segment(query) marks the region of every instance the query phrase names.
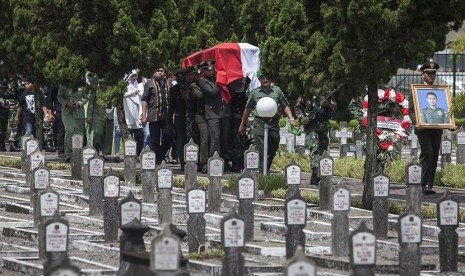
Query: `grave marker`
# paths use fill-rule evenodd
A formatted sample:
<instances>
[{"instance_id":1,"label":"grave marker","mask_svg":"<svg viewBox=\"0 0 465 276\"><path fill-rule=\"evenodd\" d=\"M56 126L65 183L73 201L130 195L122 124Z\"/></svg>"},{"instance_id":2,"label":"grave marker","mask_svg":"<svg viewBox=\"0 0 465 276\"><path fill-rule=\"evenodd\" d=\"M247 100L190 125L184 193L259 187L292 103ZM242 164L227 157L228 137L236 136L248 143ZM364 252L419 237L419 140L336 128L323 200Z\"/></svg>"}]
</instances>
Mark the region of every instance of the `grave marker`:
<instances>
[{"instance_id":1,"label":"grave marker","mask_svg":"<svg viewBox=\"0 0 465 276\"><path fill-rule=\"evenodd\" d=\"M120 266L117 275L154 275L150 269L150 255L147 253L143 237L144 235L149 229L148 225L142 224L136 217L127 223L123 224L120 228L123 232L120 237Z\"/></svg>"},{"instance_id":2,"label":"grave marker","mask_svg":"<svg viewBox=\"0 0 465 276\"><path fill-rule=\"evenodd\" d=\"M244 170L242 174L238 177L237 182L237 198L239 202L239 213L242 217L244 221L245 225L245 237L246 241L254 241L254 212L253 201L255 197L254 193L256 184L252 178L248 170Z\"/></svg>"},{"instance_id":3,"label":"grave marker","mask_svg":"<svg viewBox=\"0 0 465 276\"><path fill-rule=\"evenodd\" d=\"M181 250L179 238L171 232L168 224L165 224L161 232L153 239L151 243L150 266L151 271L158 275L164 276L167 275L175 275L175 273L180 267Z\"/></svg>"},{"instance_id":4,"label":"grave marker","mask_svg":"<svg viewBox=\"0 0 465 276\"><path fill-rule=\"evenodd\" d=\"M72 142L71 163L71 175L72 179L81 180L82 178L82 154L83 142L84 138L82 134L76 133L72 135Z\"/></svg>"},{"instance_id":5,"label":"grave marker","mask_svg":"<svg viewBox=\"0 0 465 276\"><path fill-rule=\"evenodd\" d=\"M31 206L33 209L34 226L38 226L40 222L39 194L49 186L50 178L50 171L44 167L44 163L40 162L38 167L35 168L32 172L32 180L30 184L30 190Z\"/></svg>"},{"instance_id":6,"label":"grave marker","mask_svg":"<svg viewBox=\"0 0 465 276\"><path fill-rule=\"evenodd\" d=\"M209 213L220 213L221 207L222 184L221 179L224 173L224 161L215 150L214 156L208 159L208 172L210 183L208 190L208 209Z\"/></svg>"},{"instance_id":7,"label":"grave marker","mask_svg":"<svg viewBox=\"0 0 465 276\"><path fill-rule=\"evenodd\" d=\"M82 156L83 166L82 173L83 187L83 191L84 195L89 195L90 184L89 181L88 162L88 160L92 158L97 154L96 150L92 147L88 145L82 150Z\"/></svg>"},{"instance_id":8,"label":"grave marker","mask_svg":"<svg viewBox=\"0 0 465 276\"><path fill-rule=\"evenodd\" d=\"M155 197L156 175L155 171L156 169L156 156L155 152L146 147L141 153L141 166L142 170L141 177L142 191L143 201L146 203L155 203Z\"/></svg>"},{"instance_id":9,"label":"grave marker","mask_svg":"<svg viewBox=\"0 0 465 276\"><path fill-rule=\"evenodd\" d=\"M21 170L23 173L27 173L27 156L26 142L34 137L28 134L21 137ZM31 153L36 150L35 149L29 152L31 152ZM38 147L38 140L37 143L36 147Z\"/></svg>"},{"instance_id":10,"label":"grave marker","mask_svg":"<svg viewBox=\"0 0 465 276\"><path fill-rule=\"evenodd\" d=\"M437 204L437 221L440 232L438 235L439 248L440 268L440 272L457 272L458 252L458 235L456 231L459 224L459 202L453 199L450 194L449 190L447 190L443 197L439 201Z\"/></svg>"},{"instance_id":11,"label":"grave marker","mask_svg":"<svg viewBox=\"0 0 465 276\"><path fill-rule=\"evenodd\" d=\"M363 135L357 127L356 131L354 131L355 149L355 155L356 159L362 159L363 157Z\"/></svg>"},{"instance_id":12,"label":"grave marker","mask_svg":"<svg viewBox=\"0 0 465 276\"><path fill-rule=\"evenodd\" d=\"M411 133L408 137L408 138L410 141L410 156L413 158L417 158L418 152L418 139L417 135L413 132L411 132Z\"/></svg>"},{"instance_id":13,"label":"grave marker","mask_svg":"<svg viewBox=\"0 0 465 276\"><path fill-rule=\"evenodd\" d=\"M295 149L296 153L303 154L305 154L306 146L306 136L304 132L303 131L300 135L296 135L296 139L295 141L296 145Z\"/></svg>"},{"instance_id":14,"label":"grave marker","mask_svg":"<svg viewBox=\"0 0 465 276\"><path fill-rule=\"evenodd\" d=\"M89 159L88 162L89 187L89 216L103 215L103 189L104 167L104 160L97 155L97 152L93 158Z\"/></svg>"},{"instance_id":15,"label":"grave marker","mask_svg":"<svg viewBox=\"0 0 465 276\"><path fill-rule=\"evenodd\" d=\"M245 151L244 156L244 169L245 169L249 170L251 177L254 181L255 183L259 183L258 177L258 173L260 164L260 156L258 152L253 148L253 145L250 145L249 149ZM253 199L258 199L258 185L255 185L255 198Z\"/></svg>"},{"instance_id":16,"label":"grave marker","mask_svg":"<svg viewBox=\"0 0 465 276\"><path fill-rule=\"evenodd\" d=\"M69 224L66 220L60 217L58 211L57 211L54 216L43 224L44 238L43 246L44 246L46 256L46 260L44 263L44 270L47 270L51 268L59 265L64 262L68 259L68 246Z\"/></svg>"},{"instance_id":17,"label":"grave marker","mask_svg":"<svg viewBox=\"0 0 465 276\"><path fill-rule=\"evenodd\" d=\"M191 188L187 193L187 211L189 216L187 222L188 246L189 252L200 252L200 249L203 248L206 240L206 221L204 216L206 209L206 192L198 186L198 182L194 182L194 184Z\"/></svg>"},{"instance_id":18,"label":"grave marker","mask_svg":"<svg viewBox=\"0 0 465 276\"><path fill-rule=\"evenodd\" d=\"M296 164L294 160L291 160L291 163L285 167L285 175L287 190L287 197L291 196L295 194L299 191L301 182L301 168L300 166Z\"/></svg>"},{"instance_id":19,"label":"grave marker","mask_svg":"<svg viewBox=\"0 0 465 276\"><path fill-rule=\"evenodd\" d=\"M446 136L445 135L441 142L441 168L444 169L445 165L451 163L452 149L452 141Z\"/></svg>"},{"instance_id":20,"label":"grave marker","mask_svg":"<svg viewBox=\"0 0 465 276\"><path fill-rule=\"evenodd\" d=\"M329 155L327 151L325 151L319 160L318 172L320 180L319 185L319 196L320 202L319 200L320 209L326 210L330 210L331 186L331 180L333 176L333 172L334 162L333 158Z\"/></svg>"},{"instance_id":21,"label":"grave marker","mask_svg":"<svg viewBox=\"0 0 465 276\"><path fill-rule=\"evenodd\" d=\"M359 227L352 232L349 237L349 253L350 263L354 276L366 276L375 275L376 255L376 238L373 232L367 228L365 222L362 221Z\"/></svg>"},{"instance_id":22,"label":"grave marker","mask_svg":"<svg viewBox=\"0 0 465 276\"><path fill-rule=\"evenodd\" d=\"M400 275L420 275L421 267L421 258L420 245L422 241L422 219L411 209L399 217L398 222L398 236L400 248L399 253L399 259Z\"/></svg>"},{"instance_id":23,"label":"grave marker","mask_svg":"<svg viewBox=\"0 0 465 276\"><path fill-rule=\"evenodd\" d=\"M457 142L456 162L458 164L465 164L465 132L463 129L463 127L460 127L459 131L456 138Z\"/></svg>"},{"instance_id":24,"label":"grave marker","mask_svg":"<svg viewBox=\"0 0 465 276\"><path fill-rule=\"evenodd\" d=\"M333 256L338 257L346 257L349 253L349 246L347 241L349 236L349 214L351 203L351 193L344 184L342 184L332 188L331 210L333 214L331 221L331 231L332 235L331 244L331 251Z\"/></svg>"},{"instance_id":25,"label":"grave marker","mask_svg":"<svg viewBox=\"0 0 465 276\"><path fill-rule=\"evenodd\" d=\"M347 141L348 143L347 139L353 137L353 133L348 130L347 126L347 122L340 122L341 131L336 131L335 136L335 137L340 138L340 156L343 157L347 156L348 148Z\"/></svg>"},{"instance_id":26,"label":"grave marker","mask_svg":"<svg viewBox=\"0 0 465 276\"><path fill-rule=\"evenodd\" d=\"M294 153L295 151L295 135L292 133L287 132L289 133L286 136L286 151L290 153Z\"/></svg>"},{"instance_id":27,"label":"grave marker","mask_svg":"<svg viewBox=\"0 0 465 276\"><path fill-rule=\"evenodd\" d=\"M120 182L118 177L113 174L111 167L108 173L103 182L104 183L103 188L104 199L103 212L104 230L104 234L105 242L116 242L118 239L118 230L119 222L117 214L118 212L118 201L120 190Z\"/></svg>"},{"instance_id":28,"label":"grave marker","mask_svg":"<svg viewBox=\"0 0 465 276\"><path fill-rule=\"evenodd\" d=\"M135 219L139 221L141 220L141 213L142 211L141 204L140 200L136 199L133 194L131 190L127 196L127 197L121 200L119 204L120 224L121 227Z\"/></svg>"},{"instance_id":29,"label":"grave marker","mask_svg":"<svg viewBox=\"0 0 465 276\"><path fill-rule=\"evenodd\" d=\"M39 258L44 261L46 257L44 244L43 243L44 239L44 235L43 226L48 220L52 219L55 214L59 211L59 194L53 190L49 184L46 189L41 191L38 198L38 206L39 221L38 232L39 254Z\"/></svg>"},{"instance_id":30,"label":"grave marker","mask_svg":"<svg viewBox=\"0 0 465 276\"><path fill-rule=\"evenodd\" d=\"M286 258L291 258L295 253L298 246L305 248L306 235L303 231L306 225L307 211L307 204L303 197L300 194L300 190L297 190L295 194L288 197L285 202L285 224L287 228L286 237L285 239L286 243Z\"/></svg>"},{"instance_id":31,"label":"grave marker","mask_svg":"<svg viewBox=\"0 0 465 276\"><path fill-rule=\"evenodd\" d=\"M134 140L132 136L130 136L124 143L124 173L125 181L132 184L132 186L136 186L136 176L137 148L137 144L135 140Z\"/></svg>"},{"instance_id":32,"label":"grave marker","mask_svg":"<svg viewBox=\"0 0 465 276\"><path fill-rule=\"evenodd\" d=\"M290 259L286 261L284 268L284 276L316 276L316 272L317 268L316 263L306 256L303 247L299 245L296 250L295 254Z\"/></svg>"},{"instance_id":33,"label":"grave marker","mask_svg":"<svg viewBox=\"0 0 465 276\"><path fill-rule=\"evenodd\" d=\"M374 193L373 198L373 229L375 234L378 239L387 239L388 229L388 213L389 209L388 200L390 185L390 180L388 176L382 172L378 172L373 178L373 189Z\"/></svg>"},{"instance_id":34,"label":"grave marker","mask_svg":"<svg viewBox=\"0 0 465 276\"><path fill-rule=\"evenodd\" d=\"M193 183L197 180L197 165L199 152L199 148L197 144L194 143L192 137L184 147L184 155L185 153L184 159L186 163L185 168L185 189L186 193L190 188Z\"/></svg>"},{"instance_id":35,"label":"grave marker","mask_svg":"<svg viewBox=\"0 0 465 276\"><path fill-rule=\"evenodd\" d=\"M166 165L163 160L162 163L155 173L156 177L155 179L157 190L158 221L160 225L164 223L168 223L168 224L172 222L172 194L171 194L173 182L173 173Z\"/></svg>"},{"instance_id":36,"label":"grave marker","mask_svg":"<svg viewBox=\"0 0 465 276\"><path fill-rule=\"evenodd\" d=\"M64 262L57 266L47 269L49 270L44 271L44 275L57 276L80 276L81 274L81 270L76 266L72 265L69 259L66 259Z\"/></svg>"},{"instance_id":37,"label":"grave marker","mask_svg":"<svg viewBox=\"0 0 465 276\"><path fill-rule=\"evenodd\" d=\"M224 216L221 220L221 239L222 247L225 253L223 257L222 266L222 271L221 275L245 275L244 261L244 257L242 253L244 249L245 241L245 225L244 221L240 215L236 213L235 207L229 215Z\"/></svg>"},{"instance_id":38,"label":"grave marker","mask_svg":"<svg viewBox=\"0 0 465 276\"><path fill-rule=\"evenodd\" d=\"M420 207L421 209L421 200L422 196L421 187L421 180L422 168L420 164L414 159L413 159L411 163L407 164L406 169L406 183L407 187L406 196L407 209L411 208L415 213L420 214L421 212Z\"/></svg>"}]
</instances>

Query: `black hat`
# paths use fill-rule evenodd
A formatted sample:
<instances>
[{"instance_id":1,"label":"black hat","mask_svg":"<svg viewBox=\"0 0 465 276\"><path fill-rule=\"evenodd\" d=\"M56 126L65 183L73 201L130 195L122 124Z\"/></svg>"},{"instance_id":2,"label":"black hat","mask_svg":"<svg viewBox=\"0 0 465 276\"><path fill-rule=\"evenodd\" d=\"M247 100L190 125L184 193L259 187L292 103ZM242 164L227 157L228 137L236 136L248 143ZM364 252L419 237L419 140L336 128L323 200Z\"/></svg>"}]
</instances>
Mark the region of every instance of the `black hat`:
<instances>
[{"instance_id":1,"label":"black hat","mask_svg":"<svg viewBox=\"0 0 465 276\"><path fill-rule=\"evenodd\" d=\"M211 70L213 69L215 64L215 60L213 59L208 59L210 60L206 60L201 63L200 66L202 69Z\"/></svg>"},{"instance_id":2,"label":"black hat","mask_svg":"<svg viewBox=\"0 0 465 276\"><path fill-rule=\"evenodd\" d=\"M427 71L432 72L436 72L439 68L439 64L433 61L430 61L424 64L420 67L420 71L424 72Z\"/></svg>"},{"instance_id":3,"label":"black hat","mask_svg":"<svg viewBox=\"0 0 465 276\"><path fill-rule=\"evenodd\" d=\"M188 67L184 68L184 76L186 76L194 74L194 75L198 73L197 70L198 69L194 66L190 66L192 67Z\"/></svg>"},{"instance_id":4,"label":"black hat","mask_svg":"<svg viewBox=\"0 0 465 276\"><path fill-rule=\"evenodd\" d=\"M178 68L174 70L173 75L180 79L184 77L184 74L183 69L179 68Z\"/></svg>"}]
</instances>

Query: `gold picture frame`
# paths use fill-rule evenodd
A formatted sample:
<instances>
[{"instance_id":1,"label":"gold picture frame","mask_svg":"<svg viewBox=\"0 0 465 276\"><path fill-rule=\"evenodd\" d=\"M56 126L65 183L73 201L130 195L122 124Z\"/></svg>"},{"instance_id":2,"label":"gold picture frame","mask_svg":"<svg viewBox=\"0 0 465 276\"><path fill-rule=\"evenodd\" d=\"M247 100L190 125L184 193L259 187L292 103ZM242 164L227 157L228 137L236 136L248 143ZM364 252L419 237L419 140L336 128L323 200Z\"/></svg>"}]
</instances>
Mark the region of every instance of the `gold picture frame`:
<instances>
[{"instance_id":1,"label":"gold picture frame","mask_svg":"<svg viewBox=\"0 0 465 276\"><path fill-rule=\"evenodd\" d=\"M455 123L454 116L449 115L451 104L450 90L448 85L438 85L416 84L411 84L416 120L416 127L420 129L455 129Z\"/></svg>"}]
</instances>

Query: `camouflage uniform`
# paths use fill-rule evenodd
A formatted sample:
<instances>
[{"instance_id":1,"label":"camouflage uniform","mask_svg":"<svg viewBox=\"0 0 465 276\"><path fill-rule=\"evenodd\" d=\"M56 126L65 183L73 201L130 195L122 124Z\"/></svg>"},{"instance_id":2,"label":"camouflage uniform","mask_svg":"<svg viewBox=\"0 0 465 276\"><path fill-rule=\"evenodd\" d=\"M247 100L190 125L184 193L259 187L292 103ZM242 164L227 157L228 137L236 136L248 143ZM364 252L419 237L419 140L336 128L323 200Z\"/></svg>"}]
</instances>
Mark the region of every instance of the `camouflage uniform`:
<instances>
[{"instance_id":1,"label":"camouflage uniform","mask_svg":"<svg viewBox=\"0 0 465 276\"><path fill-rule=\"evenodd\" d=\"M6 81L0 81L0 151L6 151L5 143L7 132L8 120L9 108L7 100L6 102L7 85Z\"/></svg>"},{"instance_id":2,"label":"camouflage uniform","mask_svg":"<svg viewBox=\"0 0 465 276\"><path fill-rule=\"evenodd\" d=\"M303 111L299 117L301 123L304 127L304 131L306 135L306 145L310 152L312 174L311 183L313 185L317 185L318 181L317 175L318 173L318 161L321 155L328 149L329 143L329 139L328 135L330 128L329 121L336 111L336 106L324 100L321 105L317 104L314 97L313 101L308 99L305 103L301 99L298 108Z\"/></svg>"},{"instance_id":3,"label":"camouflage uniform","mask_svg":"<svg viewBox=\"0 0 465 276\"><path fill-rule=\"evenodd\" d=\"M9 109L8 116L8 123L10 131L9 138L10 143L11 143L10 147L10 151L20 151L20 144L21 130L16 123L14 119L16 115L19 102L19 97L20 91L18 88L18 83L15 79L8 84L8 88L5 95L5 99L7 103Z\"/></svg>"}]
</instances>

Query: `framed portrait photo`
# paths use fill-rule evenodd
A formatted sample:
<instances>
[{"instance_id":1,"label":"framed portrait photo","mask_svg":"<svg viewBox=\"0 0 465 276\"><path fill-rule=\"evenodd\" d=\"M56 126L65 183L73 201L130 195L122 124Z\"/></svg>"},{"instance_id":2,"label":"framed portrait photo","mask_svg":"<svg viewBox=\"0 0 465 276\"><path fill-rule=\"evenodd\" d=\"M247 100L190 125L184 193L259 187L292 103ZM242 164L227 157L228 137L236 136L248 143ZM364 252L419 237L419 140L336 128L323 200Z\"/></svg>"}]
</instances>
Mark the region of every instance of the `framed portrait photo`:
<instances>
[{"instance_id":1,"label":"framed portrait photo","mask_svg":"<svg viewBox=\"0 0 465 276\"><path fill-rule=\"evenodd\" d=\"M416 84L412 84L412 97L413 95L415 113L417 121L417 127L421 129L451 129L455 128L455 121L453 116L450 116L449 112L451 104L450 90L448 85L436 85Z\"/></svg>"}]
</instances>

